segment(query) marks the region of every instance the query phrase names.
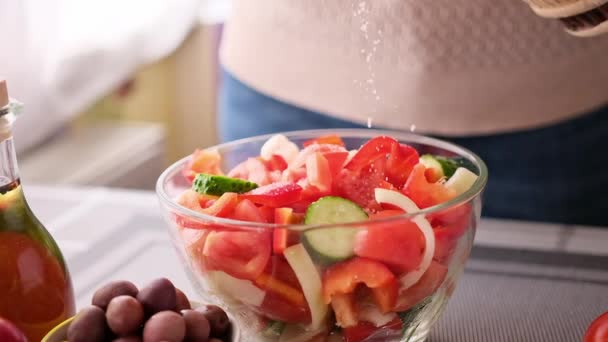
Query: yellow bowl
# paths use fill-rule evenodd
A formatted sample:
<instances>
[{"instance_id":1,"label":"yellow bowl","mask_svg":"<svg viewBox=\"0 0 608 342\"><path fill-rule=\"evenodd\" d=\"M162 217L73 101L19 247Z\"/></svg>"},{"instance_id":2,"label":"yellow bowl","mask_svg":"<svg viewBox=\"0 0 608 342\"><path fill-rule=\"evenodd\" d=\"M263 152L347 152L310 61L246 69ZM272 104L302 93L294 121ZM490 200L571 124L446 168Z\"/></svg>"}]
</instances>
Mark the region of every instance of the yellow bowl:
<instances>
[{"instance_id":1,"label":"yellow bowl","mask_svg":"<svg viewBox=\"0 0 608 342\"><path fill-rule=\"evenodd\" d=\"M43 338L41 342L63 342L67 341L67 335L69 327L74 318L75 317L71 317L61 323L54 328ZM232 338L231 342L235 342L240 341L240 334L239 330L236 326L233 318L229 316L230 320L232 324ZM191 306L194 308L201 306L201 303L191 302Z\"/></svg>"}]
</instances>

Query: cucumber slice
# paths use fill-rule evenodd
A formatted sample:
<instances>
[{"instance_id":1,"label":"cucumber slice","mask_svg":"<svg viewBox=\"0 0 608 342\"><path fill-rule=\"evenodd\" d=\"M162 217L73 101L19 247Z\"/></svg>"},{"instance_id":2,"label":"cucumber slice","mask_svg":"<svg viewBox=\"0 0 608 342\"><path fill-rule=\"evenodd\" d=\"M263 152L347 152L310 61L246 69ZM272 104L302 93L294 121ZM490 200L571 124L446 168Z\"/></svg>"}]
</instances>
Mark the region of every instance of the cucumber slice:
<instances>
[{"instance_id":1,"label":"cucumber slice","mask_svg":"<svg viewBox=\"0 0 608 342\"><path fill-rule=\"evenodd\" d=\"M257 183L250 182L245 180L227 177L225 176L204 174L202 173L197 175L193 183L192 187L197 193L219 196L226 192L243 193L250 191L258 187Z\"/></svg>"},{"instance_id":2,"label":"cucumber slice","mask_svg":"<svg viewBox=\"0 0 608 342\"><path fill-rule=\"evenodd\" d=\"M469 170L463 167L459 167L454 174L445 184L446 187L455 190L458 195L459 195L467 191L477 180L478 176Z\"/></svg>"},{"instance_id":3,"label":"cucumber slice","mask_svg":"<svg viewBox=\"0 0 608 342\"><path fill-rule=\"evenodd\" d=\"M327 265L347 259L354 255L354 242L355 236L361 229L354 227L338 227L314 229L304 232L302 239L303 244L317 262ZM337 224L362 221L369 219L366 213L363 209L353 202L340 197L328 196L322 198L310 205L307 211L305 219L305 224Z\"/></svg>"},{"instance_id":4,"label":"cucumber slice","mask_svg":"<svg viewBox=\"0 0 608 342\"><path fill-rule=\"evenodd\" d=\"M274 338L278 338L282 333L285 327L285 323L280 321L270 321L267 326L266 326L262 332L262 335L265 337Z\"/></svg>"},{"instance_id":5,"label":"cucumber slice","mask_svg":"<svg viewBox=\"0 0 608 342\"><path fill-rule=\"evenodd\" d=\"M318 224L340 224L367 220L368 216L364 209L351 201L337 196L325 196L313 203L308 208L305 217L305 224L313 225Z\"/></svg>"},{"instance_id":6,"label":"cucumber slice","mask_svg":"<svg viewBox=\"0 0 608 342\"><path fill-rule=\"evenodd\" d=\"M350 258L354 255L354 242L356 234L361 230L359 228L349 227L333 227L331 228L324 228L307 231L303 234L302 241L305 247L311 254L314 260L324 265L329 265Z\"/></svg>"},{"instance_id":7,"label":"cucumber slice","mask_svg":"<svg viewBox=\"0 0 608 342\"><path fill-rule=\"evenodd\" d=\"M425 167L430 168L437 170L439 174L443 177L451 177L454 173L458 166L457 162L453 159L435 155L425 154L420 157L420 161Z\"/></svg>"}]
</instances>

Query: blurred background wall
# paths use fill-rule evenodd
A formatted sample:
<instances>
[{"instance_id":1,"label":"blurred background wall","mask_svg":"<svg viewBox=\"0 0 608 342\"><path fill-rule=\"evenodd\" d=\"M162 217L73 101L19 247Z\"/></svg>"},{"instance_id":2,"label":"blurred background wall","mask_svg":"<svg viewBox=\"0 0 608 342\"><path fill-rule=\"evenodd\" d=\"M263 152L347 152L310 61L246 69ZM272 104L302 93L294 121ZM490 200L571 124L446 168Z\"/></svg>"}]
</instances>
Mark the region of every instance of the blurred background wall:
<instances>
[{"instance_id":1,"label":"blurred background wall","mask_svg":"<svg viewBox=\"0 0 608 342\"><path fill-rule=\"evenodd\" d=\"M170 0L159 0L146 15L139 15L138 9L150 9L150 2L140 2L125 9L119 0L97 3L97 8L63 0L64 8L55 11L54 33L65 31L63 41L44 44L55 46L43 48L32 32L41 13L36 1L13 6L10 15L0 13L0 19L25 17L23 26L7 23L0 25L11 26L13 33L8 37L8 27L0 27L0 43L9 39L20 41L23 55L39 52L55 57L52 62L33 60L35 73L24 78L18 61L0 57L0 76L8 79L11 96L23 101L26 107L15 132L23 181L27 183L106 186L152 189L158 176L166 166L197 148L213 145L216 141L216 98L219 74L217 54L224 20L230 8L230 0L180 0L180 5ZM94 23L83 24L83 18L74 19L71 27L57 22L80 15L110 25L114 19L120 22L109 37L79 35L84 43L72 38L73 27L83 27ZM106 13L95 19L91 11L101 12L102 5ZM130 25L129 20L136 17L148 19ZM115 18L115 11L121 9L128 11ZM38 132L33 127L43 125L47 125ZM15 31L26 38L16 38ZM24 73L33 73L31 68L26 68Z\"/></svg>"}]
</instances>

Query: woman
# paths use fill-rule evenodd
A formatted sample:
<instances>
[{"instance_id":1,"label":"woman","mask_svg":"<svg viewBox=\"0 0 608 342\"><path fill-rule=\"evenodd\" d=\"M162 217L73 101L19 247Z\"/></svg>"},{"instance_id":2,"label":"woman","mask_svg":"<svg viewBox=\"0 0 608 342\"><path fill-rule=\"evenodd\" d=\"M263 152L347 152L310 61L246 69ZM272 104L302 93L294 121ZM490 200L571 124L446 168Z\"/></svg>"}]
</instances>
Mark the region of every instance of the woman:
<instances>
[{"instance_id":1,"label":"woman","mask_svg":"<svg viewBox=\"0 0 608 342\"><path fill-rule=\"evenodd\" d=\"M220 131L224 141L257 134L310 128L365 127L371 122L374 127L416 131L450 140L477 152L487 163L492 175L486 193L484 212L487 216L608 226L608 217L601 210L608 208L608 199L600 189L608 189L608 153L603 152L608 145L608 65L608 36L582 39L567 34L560 23L538 17L522 2L511 0L436 0L432 1L398 0L369 1L237 0L226 29L221 59L225 68L220 107Z\"/></svg>"}]
</instances>

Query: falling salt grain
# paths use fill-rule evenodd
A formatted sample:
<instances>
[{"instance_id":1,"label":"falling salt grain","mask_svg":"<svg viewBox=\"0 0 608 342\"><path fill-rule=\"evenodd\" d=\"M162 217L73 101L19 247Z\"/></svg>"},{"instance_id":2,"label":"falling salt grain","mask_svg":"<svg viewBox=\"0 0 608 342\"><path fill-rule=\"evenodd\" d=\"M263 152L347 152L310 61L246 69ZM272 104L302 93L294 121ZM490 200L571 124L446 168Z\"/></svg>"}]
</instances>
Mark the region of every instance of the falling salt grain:
<instances>
[{"instance_id":1,"label":"falling salt grain","mask_svg":"<svg viewBox=\"0 0 608 342\"><path fill-rule=\"evenodd\" d=\"M372 119L373 118L369 117L367 119L367 126L368 128L372 128Z\"/></svg>"},{"instance_id":2,"label":"falling salt grain","mask_svg":"<svg viewBox=\"0 0 608 342\"><path fill-rule=\"evenodd\" d=\"M413 124L410 126L410 131L413 132L416 130L416 126L417 125Z\"/></svg>"}]
</instances>

